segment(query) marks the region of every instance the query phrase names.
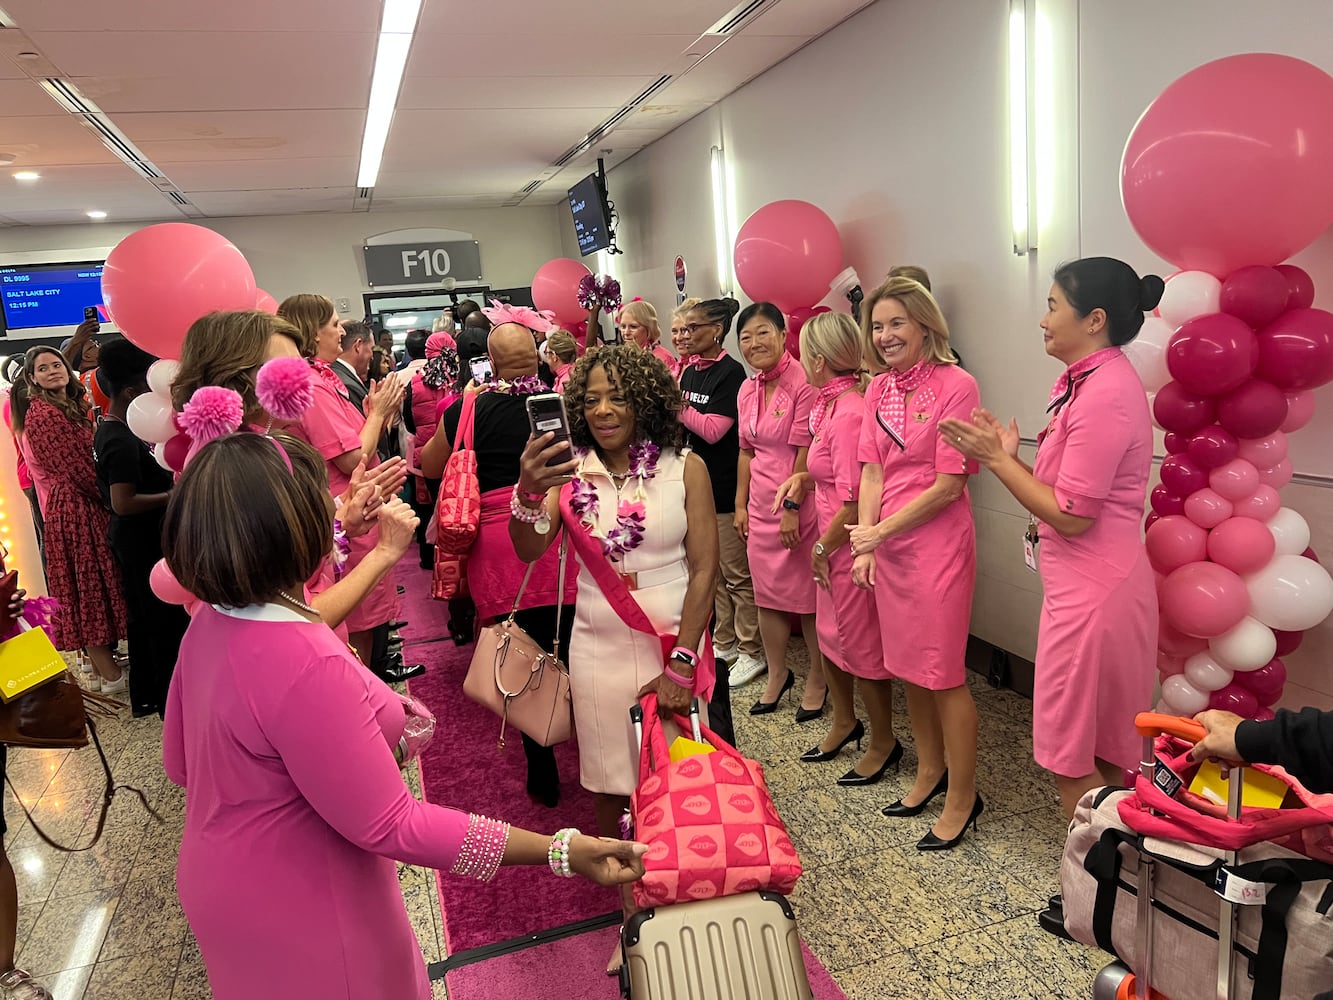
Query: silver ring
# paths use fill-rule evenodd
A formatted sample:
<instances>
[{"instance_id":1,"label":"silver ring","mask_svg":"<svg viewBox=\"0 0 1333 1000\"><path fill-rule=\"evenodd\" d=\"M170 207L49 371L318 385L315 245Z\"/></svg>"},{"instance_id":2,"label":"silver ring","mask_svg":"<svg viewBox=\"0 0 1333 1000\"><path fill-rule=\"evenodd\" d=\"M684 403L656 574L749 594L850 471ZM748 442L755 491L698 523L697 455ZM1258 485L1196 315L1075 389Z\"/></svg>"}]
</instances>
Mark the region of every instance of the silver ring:
<instances>
[{"instance_id":1,"label":"silver ring","mask_svg":"<svg viewBox=\"0 0 1333 1000\"><path fill-rule=\"evenodd\" d=\"M961 436L956 436L956 442L960 444L962 440Z\"/></svg>"}]
</instances>

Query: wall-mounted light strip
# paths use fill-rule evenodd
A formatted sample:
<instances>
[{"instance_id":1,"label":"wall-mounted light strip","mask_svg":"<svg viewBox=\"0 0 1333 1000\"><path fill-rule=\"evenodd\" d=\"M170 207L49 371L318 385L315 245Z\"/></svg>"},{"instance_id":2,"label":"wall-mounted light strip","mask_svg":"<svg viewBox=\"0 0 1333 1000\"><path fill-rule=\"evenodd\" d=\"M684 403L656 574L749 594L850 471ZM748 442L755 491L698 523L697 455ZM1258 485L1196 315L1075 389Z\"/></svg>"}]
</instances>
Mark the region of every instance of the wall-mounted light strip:
<instances>
[{"instance_id":1,"label":"wall-mounted light strip","mask_svg":"<svg viewBox=\"0 0 1333 1000\"><path fill-rule=\"evenodd\" d=\"M710 163L712 187L714 226L718 282L721 296L730 296L732 289L732 276L731 272L732 242L729 230L725 156L721 146L712 146L710 152Z\"/></svg>"},{"instance_id":2,"label":"wall-mounted light strip","mask_svg":"<svg viewBox=\"0 0 1333 1000\"><path fill-rule=\"evenodd\" d=\"M385 0L371 85L356 186L360 188L372 188L376 183L388 134L393 118L404 72L417 24L421 0Z\"/></svg>"},{"instance_id":3,"label":"wall-mounted light strip","mask_svg":"<svg viewBox=\"0 0 1333 1000\"><path fill-rule=\"evenodd\" d=\"M1035 198L1032 191L1034 169L1033 132L1031 125L1033 73L1029 57L1030 48L1029 39L1031 20L1028 15L1028 6L1035 0L1010 0L1009 33L1009 117L1010 205L1013 248L1014 254L1025 255L1036 248L1037 227Z\"/></svg>"}]
</instances>

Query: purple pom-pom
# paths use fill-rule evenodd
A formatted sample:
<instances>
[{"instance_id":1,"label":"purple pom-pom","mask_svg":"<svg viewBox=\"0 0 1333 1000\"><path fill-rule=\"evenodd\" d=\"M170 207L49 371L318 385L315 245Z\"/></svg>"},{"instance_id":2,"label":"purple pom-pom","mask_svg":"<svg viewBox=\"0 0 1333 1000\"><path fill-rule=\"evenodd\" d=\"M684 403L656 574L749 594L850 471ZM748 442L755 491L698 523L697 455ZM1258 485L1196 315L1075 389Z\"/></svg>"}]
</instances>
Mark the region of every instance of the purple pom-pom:
<instances>
[{"instance_id":1,"label":"purple pom-pom","mask_svg":"<svg viewBox=\"0 0 1333 1000\"><path fill-rule=\"evenodd\" d=\"M244 416L244 408L241 396L233 390L215 386L203 386L195 391L183 408L178 421L189 435L192 443L192 451L196 451L212 440L239 430Z\"/></svg>"},{"instance_id":2,"label":"purple pom-pom","mask_svg":"<svg viewBox=\"0 0 1333 1000\"><path fill-rule=\"evenodd\" d=\"M304 359L293 357L283 357L271 360L261 367L256 379L256 393L260 403L273 418L286 422L299 421L314 402L312 369Z\"/></svg>"}]
</instances>

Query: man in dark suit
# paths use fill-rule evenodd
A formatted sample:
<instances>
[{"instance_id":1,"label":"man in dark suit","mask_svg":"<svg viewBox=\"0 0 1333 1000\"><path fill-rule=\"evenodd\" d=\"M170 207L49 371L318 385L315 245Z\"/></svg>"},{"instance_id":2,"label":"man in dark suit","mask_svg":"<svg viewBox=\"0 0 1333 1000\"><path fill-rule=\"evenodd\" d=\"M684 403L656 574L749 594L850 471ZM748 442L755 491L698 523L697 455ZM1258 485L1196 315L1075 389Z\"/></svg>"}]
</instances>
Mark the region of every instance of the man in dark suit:
<instances>
[{"instance_id":1,"label":"man in dark suit","mask_svg":"<svg viewBox=\"0 0 1333 1000\"><path fill-rule=\"evenodd\" d=\"M367 394L367 379L373 348L370 329L364 322L350 321L343 324L342 352L331 367L347 388L350 399L358 408L364 410L364 400Z\"/></svg>"}]
</instances>

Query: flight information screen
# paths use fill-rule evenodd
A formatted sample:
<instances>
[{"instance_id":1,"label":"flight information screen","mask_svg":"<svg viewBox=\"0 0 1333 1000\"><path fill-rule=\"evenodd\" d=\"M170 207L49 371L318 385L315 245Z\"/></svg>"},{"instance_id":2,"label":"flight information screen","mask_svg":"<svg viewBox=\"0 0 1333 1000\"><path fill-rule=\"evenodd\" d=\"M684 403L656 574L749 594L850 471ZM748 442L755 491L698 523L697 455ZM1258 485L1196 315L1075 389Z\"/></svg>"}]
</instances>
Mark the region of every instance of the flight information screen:
<instances>
[{"instance_id":1,"label":"flight information screen","mask_svg":"<svg viewBox=\"0 0 1333 1000\"><path fill-rule=\"evenodd\" d=\"M0 266L0 305L3 309L4 325L9 330L76 326L84 321L84 308L101 306L103 302L101 282L104 265L100 262L79 262L28 265ZM107 319L105 311L99 308L100 319Z\"/></svg>"}]
</instances>

